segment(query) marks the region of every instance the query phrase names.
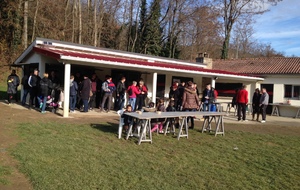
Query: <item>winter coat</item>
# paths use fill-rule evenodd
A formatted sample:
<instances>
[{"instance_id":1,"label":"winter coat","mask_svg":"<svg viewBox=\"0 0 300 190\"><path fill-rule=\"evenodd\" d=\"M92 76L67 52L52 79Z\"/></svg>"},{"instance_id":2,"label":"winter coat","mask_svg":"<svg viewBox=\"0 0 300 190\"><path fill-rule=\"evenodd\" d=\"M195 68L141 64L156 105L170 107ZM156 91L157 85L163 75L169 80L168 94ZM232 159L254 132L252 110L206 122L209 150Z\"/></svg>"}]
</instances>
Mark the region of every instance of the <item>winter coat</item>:
<instances>
[{"instance_id":1,"label":"winter coat","mask_svg":"<svg viewBox=\"0 0 300 190\"><path fill-rule=\"evenodd\" d=\"M39 84L41 79L40 77L36 75L32 75L30 78L30 79L29 83L32 88L39 88Z\"/></svg>"},{"instance_id":2,"label":"winter coat","mask_svg":"<svg viewBox=\"0 0 300 190\"><path fill-rule=\"evenodd\" d=\"M248 91L245 89L241 89L239 92L238 90L236 102L239 103L247 104L248 102Z\"/></svg>"},{"instance_id":3,"label":"winter coat","mask_svg":"<svg viewBox=\"0 0 300 190\"><path fill-rule=\"evenodd\" d=\"M28 83L29 76L28 75L24 75L22 79L21 84L22 84L24 89L30 89L30 87Z\"/></svg>"},{"instance_id":4,"label":"winter coat","mask_svg":"<svg viewBox=\"0 0 300 190\"><path fill-rule=\"evenodd\" d=\"M39 85L39 94L43 96L48 96L51 88L52 88L52 83L50 79L44 77L44 78L40 80Z\"/></svg>"},{"instance_id":5,"label":"winter coat","mask_svg":"<svg viewBox=\"0 0 300 190\"><path fill-rule=\"evenodd\" d=\"M199 107L199 99L197 95L196 90L191 87L188 87L184 89L182 104L183 109L198 109Z\"/></svg>"},{"instance_id":6,"label":"winter coat","mask_svg":"<svg viewBox=\"0 0 300 190\"><path fill-rule=\"evenodd\" d=\"M171 86L169 94L169 98L172 99L173 98L175 102L177 102L180 96L180 93L178 89L179 88L173 89Z\"/></svg>"},{"instance_id":7,"label":"winter coat","mask_svg":"<svg viewBox=\"0 0 300 190\"><path fill-rule=\"evenodd\" d=\"M12 74L8 76L7 81L8 88L7 89L7 93L11 94L15 94L17 93L17 89L19 85L20 81L18 76L14 74Z\"/></svg>"},{"instance_id":8,"label":"winter coat","mask_svg":"<svg viewBox=\"0 0 300 190\"><path fill-rule=\"evenodd\" d=\"M269 96L267 92L266 92L262 94L260 98L260 104L264 105L268 105L269 101Z\"/></svg>"},{"instance_id":9,"label":"winter coat","mask_svg":"<svg viewBox=\"0 0 300 190\"><path fill-rule=\"evenodd\" d=\"M117 94L122 95L124 95L126 90L125 84L123 82L119 81L117 85L116 92L117 90Z\"/></svg>"},{"instance_id":10,"label":"winter coat","mask_svg":"<svg viewBox=\"0 0 300 190\"><path fill-rule=\"evenodd\" d=\"M256 92L254 92L252 99L252 104L256 106L258 106L260 103L260 98L261 94Z\"/></svg>"},{"instance_id":11,"label":"winter coat","mask_svg":"<svg viewBox=\"0 0 300 190\"><path fill-rule=\"evenodd\" d=\"M140 95L140 93L137 87L133 85L132 85L128 87L127 91L131 90L132 92L131 96L130 94L129 97L130 98L136 98L139 93Z\"/></svg>"},{"instance_id":12,"label":"winter coat","mask_svg":"<svg viewBox=\"0 0 300 190\"><path fill-rule=\"evenodd\" d=\"M78 85L76 81L71 81L70 84L70 96L74 96L77 95L78 87Z\"/></svg>"},{"instance_id":13,"label":"winter coat","mask_svg":"<svg viewBox=\"0 0 300 190\"><path fill-rule=\"evenodd\" d=\"M105 94L113 94L113 93L116 89L115 84L111 81L104 81L102 84L102 90L103 90Z\"/></svg>"},{"instance_id":14,"label":"winter coat","mask_svg":"<svg viewBox=\"0 0 300 190\"><path fill-rule=\"evenodd\" d=\"M212 104L215 100L215 94L213 89L210 90L206 89L203 91L203 93L202 97L201 102L206 103ZM208 99L204 98L207 96L210 98Z\"/></svg>"},{"instance_id":15,"label":"winter coat","mask_svg":"<svg viewBox=\"0 0 300 190\"><path fill-rule=\"evenodd\" d=\"M83 80L80 87L80 94L82 99L84 100L88 100L90 97L91 84L90 79L87 78Z\"/></svg>"}]
</instances>

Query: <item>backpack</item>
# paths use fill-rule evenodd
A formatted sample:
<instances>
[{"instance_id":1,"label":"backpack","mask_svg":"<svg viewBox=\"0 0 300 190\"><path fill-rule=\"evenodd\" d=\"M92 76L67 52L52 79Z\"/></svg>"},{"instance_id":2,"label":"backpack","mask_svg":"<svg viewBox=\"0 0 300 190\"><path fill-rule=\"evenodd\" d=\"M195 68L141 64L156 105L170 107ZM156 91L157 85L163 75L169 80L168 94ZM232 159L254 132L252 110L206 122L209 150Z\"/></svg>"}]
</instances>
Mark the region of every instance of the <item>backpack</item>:
<instances>
[{"instance_id":1,"label":"backpack","mask_svg":"<svg viewBox=\"0 0 300 190\"><path fill-rule=\"evenodd\" d=\"M128 95L131 96L133 93L131 86L128 91Z\"/></svg>"}]
</instances>

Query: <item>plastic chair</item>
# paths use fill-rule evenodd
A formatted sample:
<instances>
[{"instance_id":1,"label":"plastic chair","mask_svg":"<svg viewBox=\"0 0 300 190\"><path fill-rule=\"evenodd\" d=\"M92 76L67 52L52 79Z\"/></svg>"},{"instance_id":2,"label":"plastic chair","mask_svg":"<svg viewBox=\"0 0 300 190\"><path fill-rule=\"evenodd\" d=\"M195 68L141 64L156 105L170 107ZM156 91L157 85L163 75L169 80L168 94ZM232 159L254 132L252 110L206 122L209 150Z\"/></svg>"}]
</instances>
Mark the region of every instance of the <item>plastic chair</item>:
<instances>
[{"instance_id":1,"label":"plastic chair","mask_svg":"<svg viewBox=\"0 0 300 190\"><path fill-rule=\"evenodd\" d=\"M125 110L118 110L117 113L120 117L120 119L118 131L118 139L121 139L122 132L124 123L124 118L121 117L124 111Z\"/></svg>"}]
</instances>

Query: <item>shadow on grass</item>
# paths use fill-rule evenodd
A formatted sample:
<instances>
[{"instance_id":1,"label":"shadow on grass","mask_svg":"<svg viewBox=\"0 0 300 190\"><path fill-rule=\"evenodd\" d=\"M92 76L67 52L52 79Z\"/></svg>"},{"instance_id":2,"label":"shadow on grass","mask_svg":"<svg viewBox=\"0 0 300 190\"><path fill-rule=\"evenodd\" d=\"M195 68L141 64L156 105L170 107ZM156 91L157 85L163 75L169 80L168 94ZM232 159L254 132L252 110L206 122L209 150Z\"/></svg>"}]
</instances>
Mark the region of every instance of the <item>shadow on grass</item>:
<instances>
[{"instance_id":1,"label":"shadow on grass","mask_svg":"<svg viewBox=\"0 0 300 190\"><path fill-rule=\"evenodd\" d=\"M106 133L110 133L115 134L117 135L118 129L118 124L109 122L105 124L98 124L94 123L90 124L91 127L98 130L102 131Z\"/></svg>"}]
</instances>

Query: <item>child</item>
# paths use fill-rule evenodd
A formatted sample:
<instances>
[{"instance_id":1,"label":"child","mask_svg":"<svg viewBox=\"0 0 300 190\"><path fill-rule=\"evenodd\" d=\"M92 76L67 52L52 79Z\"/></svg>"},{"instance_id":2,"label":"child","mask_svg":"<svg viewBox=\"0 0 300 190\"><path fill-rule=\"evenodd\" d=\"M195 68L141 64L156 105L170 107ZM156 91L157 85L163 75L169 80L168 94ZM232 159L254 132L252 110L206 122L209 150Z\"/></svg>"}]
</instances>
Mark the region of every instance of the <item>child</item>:
<instances>
[{"instance_id":1,"label":"child","mask_svg":"<svg viewBox=\"0 0 300 190\"><path fill-rule=\"evenodd\" d=\"M156 111L155 107L154 104L155 106L154 102L150 102L148 106L147 107L143 107L143 111L146 112L152 112Z\"/></svg>"},{"instance_id":2,"label":"child","mask_svg":"<svg viewBox=\"0 0 300 190\"><path fill-rule=\"evenodd\" d=\"M165 121L165 119L164 118L160 118L155 120L157 121L154 123L154 126L151 131L152 132L158 129L159 129L159 133L163 133L163 124ZM158 102L157 107L157 111L165 112L166 110L164 104L164 100L162 99L161 98Z\"/></svg>"},{"instance_id":3,"label":"child","mask_svg":"<svg viewBox=\"0 0 300 190\"><path fill-rule=\"evenodd\" d=\"M124 113L128 113L132 112L132 107L131 105L127 105L126 108L121 117L124 118L124 123L123 127L126 133L128 132L129 126L132 122L133 124L133 118L130 116L124 114Z\"/></svg>"}]
</instances>

